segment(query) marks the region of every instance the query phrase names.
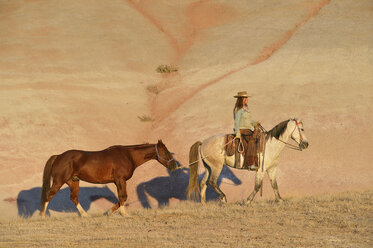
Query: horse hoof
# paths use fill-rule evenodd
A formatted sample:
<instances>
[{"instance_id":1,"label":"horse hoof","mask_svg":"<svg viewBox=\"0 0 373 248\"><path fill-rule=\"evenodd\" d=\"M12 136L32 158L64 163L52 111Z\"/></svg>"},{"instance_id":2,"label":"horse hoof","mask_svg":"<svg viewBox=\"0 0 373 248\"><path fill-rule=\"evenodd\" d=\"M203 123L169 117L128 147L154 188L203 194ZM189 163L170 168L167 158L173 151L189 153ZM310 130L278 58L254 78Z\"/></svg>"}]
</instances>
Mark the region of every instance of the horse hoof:
<instances>
[{"instance_id":1,"label":"horse hoof","mask_svg":"<svg viewBox=\"0 0 373 248\"><path fill-rule=\"evenodd\" d=\"M112 212L110 208L109 211L108 209L105 213L104 211L104 216L111 216L113 212Z\"/></svg>"},{"instance_id":2,"label":"horse hoof","mask_svg":"<svg viewBox=\"0 0 373 248\"><path fill-rule=\"evenodd\" d=\"M85 218L87 218L91 216L86 213L83 213L79 216Z\"/></svg>"},{"instance_id":3,"label":"horse hoof","mask_svg":"<svg viewBox=\"0 0 373 248\"><path fill-rule=\"evenodd\" d=\"M283 203L285 201L281 198L275 200L277 204L278 203Z\"/></svg>"},{"instance_id":4,"label":"horse hoof","mask_svg":"<svg viewBox=\"0 0 373 248\"><path fill-rule=\"evenodd\" d=\"M122 210L124 211L119 211L119 213L122 217L126 217L129 215L125 212L127 211Z\"/></svg>"}]
</instances>

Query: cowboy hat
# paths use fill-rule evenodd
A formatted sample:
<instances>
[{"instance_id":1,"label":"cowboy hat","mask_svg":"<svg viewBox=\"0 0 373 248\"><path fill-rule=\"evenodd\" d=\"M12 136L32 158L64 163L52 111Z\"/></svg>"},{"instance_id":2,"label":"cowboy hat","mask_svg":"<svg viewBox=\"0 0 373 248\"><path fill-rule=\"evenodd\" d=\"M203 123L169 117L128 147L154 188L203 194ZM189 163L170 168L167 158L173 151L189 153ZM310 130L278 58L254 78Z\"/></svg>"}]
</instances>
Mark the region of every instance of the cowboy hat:
<instances>
[{"instance_id":1,"label":"cowboy hat","mask_svg":"<svg viewBox=\"0 0 373 248\"><path fill-rule=\"evenodd\" d=\"M248 95L247 92L248 91L241 91L243 92L238 92L236 96L233 97L238 98L243 98L252 97Z\"/></svg>"}]
</instances>

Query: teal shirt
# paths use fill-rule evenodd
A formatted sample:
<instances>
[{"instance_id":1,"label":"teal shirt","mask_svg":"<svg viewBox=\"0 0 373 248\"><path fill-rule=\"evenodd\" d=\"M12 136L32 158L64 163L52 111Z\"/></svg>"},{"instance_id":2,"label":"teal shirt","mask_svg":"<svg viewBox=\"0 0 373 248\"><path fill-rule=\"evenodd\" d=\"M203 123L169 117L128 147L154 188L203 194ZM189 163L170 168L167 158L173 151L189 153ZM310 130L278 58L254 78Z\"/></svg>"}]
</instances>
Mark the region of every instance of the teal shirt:
<instances>
[{"instance_id":1,"label":"teal shirt","mask_svg":"<svg viewBox=\"0 0 373 248\"><path fill-rule=\"evenodd\" d=\"M254 126L257 125L257 121L252 120L251 114L248 108L246 106L235 112L234 119L234 131L236 135L240 136L240 129L247 129L254 130Z\"/></svg>"}]
</instances>

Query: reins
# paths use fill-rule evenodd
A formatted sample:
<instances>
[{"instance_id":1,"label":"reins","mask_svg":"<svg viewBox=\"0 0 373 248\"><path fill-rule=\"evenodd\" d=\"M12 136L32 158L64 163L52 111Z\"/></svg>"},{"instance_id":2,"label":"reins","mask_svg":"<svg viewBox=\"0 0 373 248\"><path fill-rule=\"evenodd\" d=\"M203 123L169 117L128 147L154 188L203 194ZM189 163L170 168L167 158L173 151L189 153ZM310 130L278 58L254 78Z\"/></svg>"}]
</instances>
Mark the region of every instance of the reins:
<instances>
[{"instance_id":1,"label":"reins","mask_svg":"<svg viewBox=\"0 0 373 248\"><path fill-rule=\"evenodd\" d=\"M281 140L282 139L276 139L278 140L286 145L286 147L294 150L302 151L302 149L301 149L297 146L286 142Z\"/></svg>"}]
</instances>

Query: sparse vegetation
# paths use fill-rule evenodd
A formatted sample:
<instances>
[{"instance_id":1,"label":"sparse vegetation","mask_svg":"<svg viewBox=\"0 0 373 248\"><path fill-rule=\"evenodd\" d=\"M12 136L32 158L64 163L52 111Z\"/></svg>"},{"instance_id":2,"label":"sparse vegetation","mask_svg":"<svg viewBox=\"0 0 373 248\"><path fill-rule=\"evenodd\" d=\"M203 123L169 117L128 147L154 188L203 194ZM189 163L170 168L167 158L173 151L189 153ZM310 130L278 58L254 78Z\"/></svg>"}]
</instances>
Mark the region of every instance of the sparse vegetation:
<instances>
[{"instance_id":1,"label":"sparse vegetation","mask_svg":"<svg viewBox=\"0 0 373 248\"><path fill-rule=\"evenodd\" d=\"M178 68L172 65L159 65L156 70L157 72L162 73L168 73L177 72L178 70Z\"/></svg>"},{"instance_id":2,"label":"sparse vegetation","mask_svg":"<svg viewBox=\"0 0 373 248\"><path fill-rule=\"evenodd\" d=\"M151 117L146 115L142 115L144 116L139 116L137 117L141 120L139 121L146 122L151 122L155 120Z\"/></svg>"},{"instance_id":3,"label":"sparse vegetation","mask_svg":"<svg viewBox=\"0 0 373 248\"><path fill-rule=\"evenodd\" d=\"M150 85L147 87L147 91L156 95L158 95L160 91L159 90L157 86L155 85Z\"/></svg>"},{"instance_id":4,"label":"sparse vegetation","mask_svg":"<svg viewBox=\"0 0 373 248\"><path fill-rule=\"evenodd\" d=\"M115 246L126 247L373 247L373 191L366 192L348 192L339 194L316 196L304 198L292 198L283 203L279 204L272 201L255 201L249 206L239 203L231 203L223 205L217 202L209 202L204 206L199 203L185 201L175 205L158 209L128 209L129 217L124 218L116 214L109 217L103 216L93 216L89 218L81 218L67 214L66 217L50 217L44 220L35 217L30 219L15 219L7 221L0 221L0 247L111 247Z\"/></svg>"}]
</instances>

